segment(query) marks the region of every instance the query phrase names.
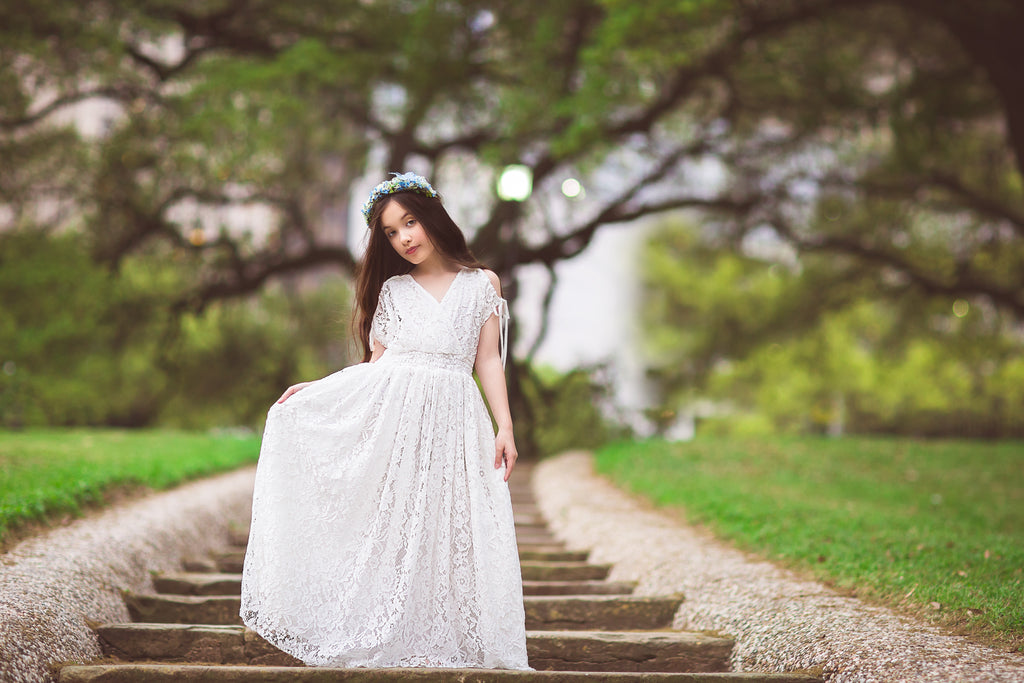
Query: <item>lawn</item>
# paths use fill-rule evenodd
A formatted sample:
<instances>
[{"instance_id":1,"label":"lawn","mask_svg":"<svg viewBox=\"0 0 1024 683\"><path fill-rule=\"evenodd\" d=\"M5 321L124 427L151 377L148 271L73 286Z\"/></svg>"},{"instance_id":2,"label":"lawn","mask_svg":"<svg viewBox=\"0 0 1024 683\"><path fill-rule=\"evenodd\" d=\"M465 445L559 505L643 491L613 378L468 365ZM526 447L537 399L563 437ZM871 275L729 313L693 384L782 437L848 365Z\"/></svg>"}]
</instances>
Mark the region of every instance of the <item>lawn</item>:
<instances>
[{"instance_id":1,"label":"lawn","mask_svg":"<svg viewBox=\"0 0 1024 683\"><path fill-rule=\"evenodd\" d=\"M0 545L32 525L47 524L66 516L79 514L86 507L99 505L126 491L167 488L183 481L231 469L256 460L259 452L259 437L161 431L83 430L33 430L15 433L0 431Z\"/></svg>"},{"instance_id":2,"label":"lawn","mask_svg":"<svg viewBox=\"0 0 1024 683\"><path fill-rule=\"evenodd\" d=\"M702 524L740 547L795 567L842 590L933 618L982 640L1024 651L1024 444L1017 442L918 441L910 439L781 437L760 439L700 438L688 443L668 443L656 440L613 444L596 453L596 468L629 490L644 495L657 504L678 509L690 523Z\"/></svg>"}]
</instances>

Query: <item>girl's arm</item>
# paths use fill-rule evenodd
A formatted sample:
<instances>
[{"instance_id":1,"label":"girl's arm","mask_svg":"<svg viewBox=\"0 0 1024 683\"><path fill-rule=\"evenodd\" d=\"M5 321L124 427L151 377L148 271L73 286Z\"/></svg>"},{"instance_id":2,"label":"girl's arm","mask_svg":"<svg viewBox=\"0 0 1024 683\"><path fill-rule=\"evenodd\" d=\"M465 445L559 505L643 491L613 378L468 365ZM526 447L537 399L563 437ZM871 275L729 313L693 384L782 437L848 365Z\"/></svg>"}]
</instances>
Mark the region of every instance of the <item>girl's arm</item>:
<instances>
[{"instance_id":1,"label":"girl's arm","mask_svg":"<svg viewBox=\"0 0 1024 683\"><path fill-rule=\"evenodd\" d=\"M482 327L474 367L498 429L495 439L495 469L499 468L504 460L507 467L503 479L507 482L514 467L518 455L514 441L512 421L509 406L505 376L500 354L500 322L497 315L492 315ZM490 271L485 270L496 290L500 296L500 284L496 275Z\"/></svg>"}]
</instances>

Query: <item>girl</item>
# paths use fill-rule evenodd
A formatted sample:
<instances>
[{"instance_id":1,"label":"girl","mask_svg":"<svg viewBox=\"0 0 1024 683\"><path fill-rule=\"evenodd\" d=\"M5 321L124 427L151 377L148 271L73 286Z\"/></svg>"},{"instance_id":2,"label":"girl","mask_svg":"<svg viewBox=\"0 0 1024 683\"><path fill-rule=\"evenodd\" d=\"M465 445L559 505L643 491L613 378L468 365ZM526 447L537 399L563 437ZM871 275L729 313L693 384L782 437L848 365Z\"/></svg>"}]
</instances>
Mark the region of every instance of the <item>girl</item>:
<instances>
[{"instance_id":1,"label":"girl","mask_svg":"<svg viewBox=\"0 0 1024 683\"><path fill-rule=\"evenodd\" d=\"M243 571L241 614L244 623L279 648L313 666L364 667L430 666L528 669L521 577L507 482L517 459L503 369L508 309L495 274L482 268L426 178L408 172L377 185L362 209L371 233L357 283L357 332L364 350L364 362L321 379L289 387L269 411L256 476L250 534ZM496 436L472 373L475 368L499 429Z\"/></svg>"}]
</instances>

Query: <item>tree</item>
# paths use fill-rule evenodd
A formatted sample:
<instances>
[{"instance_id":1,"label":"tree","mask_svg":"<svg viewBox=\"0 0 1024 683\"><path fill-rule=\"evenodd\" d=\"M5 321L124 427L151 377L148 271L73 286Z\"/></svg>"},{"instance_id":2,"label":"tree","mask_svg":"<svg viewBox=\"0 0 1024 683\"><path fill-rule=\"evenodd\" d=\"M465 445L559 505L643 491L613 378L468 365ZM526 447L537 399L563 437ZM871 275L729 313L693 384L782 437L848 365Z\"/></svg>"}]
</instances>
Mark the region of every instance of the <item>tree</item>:
<instances>
[{"instance_id":1,"label":"tree","mask_svg":"<svg viewBox=\"0 0 1024 683\"><path fill-rule=\"evenodd\" d=\"M855 260L808 254L793 262L777 254L743 254L710 245L694 226L670 221L652 233L644 251L644 338L652 382L662 393L656 409L670 416L697 411L702 402L715 401L718 408L699 429L774 430L840 434L846 432L939 436L1021 438L1024 421L1024 364L1021 360L1024 341L1015 318L991 305L972 306L962 299L944 302L921 294L892 301L871 272Z\"/></svg>"},{"instance_id":2,"label":"tree","mask_svg":"<svg viewBox=\"0 0 1024 683\"><path fill-rule=\"evenodd\" d=\"M584 251L598 229L681 208L700 209L723 243L735 246L764 231L800 251L849 256L883 276L890 296L981 297L1018 316L1024 309L1024 218L1021 173L1024 163L1024 87L1012 68L1023 61L1018 37L1024 11L1010 0L976 2L809 0L660 0L400 2L225 0L215 3L89 0L0 7L0 145L7 161L0 177L0 200L16 224L79 225L91 234L94 257L113 268L136 250L183 254L197 264L198 276L177 298L177 311L200 311L214 300L249 295L274 278L328 266L351 272L354 260L345 238L362 183L378 181L382 171L410 167L472 189L476 202L464 211L474 250L495 265L514 299L516 269L525 264L555 265ZM52 124L69 104L96 98L115 103L121 113L105 136L85 141ZM531 167L536 191L527 204L499 201L490 190L495 171L514 161ZM217 215L240 207L257 207L274 218L275 230L267 241L219 229ZM565 176L582 177L588 199L574 203L557 191ZM44 216L32 209L44 196L58 209ZM717 169L718 182L703 181L707 168Z\"/></svg>"},{"instance_id":3,"label":"tree","mask_svg":"<svg viewBox=\"0 0 1024 683\"><path fill-rule=\"evenodd\" d=\"M345 351L337 340L346 327L338 301L348 299L347 287L338 277L323 279L316 291L288 291L283 287L269 287L252 300L215 301L201 314L173 314L173 295L188 280L189 268L140 255L127 256L115 274L91 260L80 233L49 235L27 230L0 234L0 394L0 427L101 425L125 427L164 426L198 428L228 425L257 426L265 415L268 401L297 376L320 376L343 364Z\"/></svg>"}]
</instances>

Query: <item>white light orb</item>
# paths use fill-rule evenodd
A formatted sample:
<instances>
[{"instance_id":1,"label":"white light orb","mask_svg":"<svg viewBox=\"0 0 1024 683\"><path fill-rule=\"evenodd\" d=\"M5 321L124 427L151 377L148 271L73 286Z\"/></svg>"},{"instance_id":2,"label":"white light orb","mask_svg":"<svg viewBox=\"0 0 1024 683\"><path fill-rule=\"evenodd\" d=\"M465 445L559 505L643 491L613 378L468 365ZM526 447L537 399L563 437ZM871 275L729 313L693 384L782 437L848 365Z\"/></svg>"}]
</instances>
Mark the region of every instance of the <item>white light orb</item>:
<instances>
[{"instance_id":1,"label":"white light orb","mask_svg":"<svg viewBox=\"0 0 1024 683\"><path fill-rule=\"evenodd\" d=\"M513 164L505 167L498 179L497 188L498 195L502 200L523 202L532 194L532 172L529 167L519 164Z\"/></svg>"},{"instance_id":2,"label":"white light orb","mask_svg":"<svg viewBox=\"0 0 1024 683\"><path fill-rule=\"evenodd\" d=\"M572 199L580 197L583 191L583 188L580 182L574 178L568 178L562 182L561 189L562 193L567 197Z\"/></svg>"}]
</instances>

